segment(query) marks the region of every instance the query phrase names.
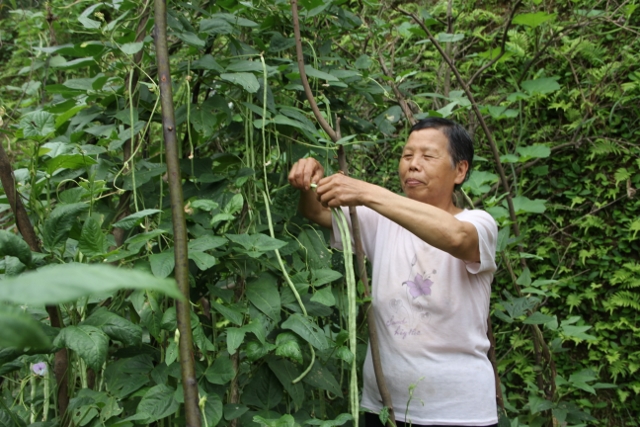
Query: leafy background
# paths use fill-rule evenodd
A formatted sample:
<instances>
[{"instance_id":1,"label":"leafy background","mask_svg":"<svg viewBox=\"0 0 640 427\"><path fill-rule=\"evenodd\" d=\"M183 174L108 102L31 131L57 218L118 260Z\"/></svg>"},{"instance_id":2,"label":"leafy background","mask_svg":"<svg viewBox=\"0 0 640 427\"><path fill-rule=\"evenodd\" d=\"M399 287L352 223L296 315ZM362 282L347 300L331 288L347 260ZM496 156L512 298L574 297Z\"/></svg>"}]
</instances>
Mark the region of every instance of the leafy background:
<instances>
[{"instance_id":1,"label":"leafy background","mask_svg":"<svg viewBox=\"0 0 640 427\"><path fill-rule=\"evenodd\" d=\"M327 249L328 234L296 215L297 196L285 179L291 164L301 156L314 156L335 172L337 146L343 146L353 175L398 191L397 161L410 124L402 103L415 118L444 115L464 123L476 140L476 167L458 202L487 209L500 225L499 262L492 298L492 325L508 423L512 426L568 425L637 426L639 415L640 205L636 191L640 185L638 40L640 21L637 1L442 1L400 5L382 1L306 0L299 3L306 71L321 111L344 135L336 145L316 123L303 91L296 62L290 3L278 0L243 2L169 2L168 25L176 122L188 232L191 314L195 367L203 425L348 425L348 372L354 356L346 346L346 296L341 255ZM0 197L1 349L1 425L185 425L175 304L173 233L160 115L152 3L115 0L101 3L11 0L0 4L0 97L2 143L13 168L16 185L42 248L37 253L17 234L5 187ZM471 100L425 32L426 27L447 53L473 96ZM309 315L304 317L273 253L277 249ZM62 388L53 372L60 350L67 350L68 375ZM362 363L367 336L366 322L361 322L356 363ZM478 106L498 151L499 162L472 106ZM511 217L499 166L505 171L516 217ZM310 346L317 356L310 372L301 382L291 383L311 362ZM50 307L58 306L62 324L52 326ZM48 365L45 373L31 368L42 361ZM65 394L69 398L67 412L60 413ZM274 222L274 238L268 231L269 215ZM402 12L414 13L424 27Z\"/></svg>"}]
</instances>

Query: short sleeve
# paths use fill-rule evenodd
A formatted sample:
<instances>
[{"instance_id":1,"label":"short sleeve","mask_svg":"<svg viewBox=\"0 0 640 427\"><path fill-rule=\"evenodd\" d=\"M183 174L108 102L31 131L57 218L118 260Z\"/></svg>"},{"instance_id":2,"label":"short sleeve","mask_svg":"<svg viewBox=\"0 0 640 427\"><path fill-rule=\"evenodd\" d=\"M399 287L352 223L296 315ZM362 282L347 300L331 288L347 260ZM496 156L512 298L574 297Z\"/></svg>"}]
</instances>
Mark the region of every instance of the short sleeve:
<instances>
[{"instance_id":1,"label":"short sleeve","mask_svg":"<svg viewBox=\"0 0 640 427\"><path fill-rule=\"evenodd\" d=\"M480 256L480 262L466 263L466 268L468 272L473 274L484 273L491 273L495 272L497 268L495 260L498 230L496 223L492 216L487 212L480 210L466 210L456 216L459 220L468 222L474 225L478 233Z\"/></svg>"}]
</instances>

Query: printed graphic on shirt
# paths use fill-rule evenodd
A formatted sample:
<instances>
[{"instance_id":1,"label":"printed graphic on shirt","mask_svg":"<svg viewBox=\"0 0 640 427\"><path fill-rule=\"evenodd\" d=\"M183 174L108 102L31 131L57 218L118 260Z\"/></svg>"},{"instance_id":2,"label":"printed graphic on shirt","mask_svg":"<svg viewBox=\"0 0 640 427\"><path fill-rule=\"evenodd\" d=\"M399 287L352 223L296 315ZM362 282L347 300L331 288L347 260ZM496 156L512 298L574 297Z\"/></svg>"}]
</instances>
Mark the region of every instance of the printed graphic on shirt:
<instances>
[{"instance_id":1,"label":"printed graphic on shirt","mask_svg":"<svg viewBox=\"0 0 640 427\"><path fill-rule=\"evenodd\" d=\"M432 270L431 274L417 271L416 266L417 257L414 255L410 267L409 279L399 284L402 289L397 292L398 297L394 298L389 301L390 309L388 313L392 314L385 321L385 325L389 328L393 335L404 340L410 337L414 337L422 335L430 320L430 314L428 310L429 301L434 283L433 276L437 274L437 270Z\"/></svg>"}]
</instances>

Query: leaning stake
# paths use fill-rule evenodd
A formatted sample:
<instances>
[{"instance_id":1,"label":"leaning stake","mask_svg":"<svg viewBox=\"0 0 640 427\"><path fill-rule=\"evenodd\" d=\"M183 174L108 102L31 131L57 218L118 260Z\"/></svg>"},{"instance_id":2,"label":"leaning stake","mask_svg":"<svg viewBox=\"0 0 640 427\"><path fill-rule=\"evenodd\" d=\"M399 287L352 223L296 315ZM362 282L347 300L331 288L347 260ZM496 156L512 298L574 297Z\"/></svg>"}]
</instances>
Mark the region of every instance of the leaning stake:
<instances>
[{"instance_id":1,"label":"leaning stake","mask_svg":"<svg viewBox=\"0 0 640 427\"><path fill-rule=\"evenodd\" d=\"M166 31L166 2L162 0L155 0L155 24L154 33L158 70L162 115L162 122L164 139L174 235L175 267L175 278L181 291L185 297L185 301L176 301L176 312L178 327L180 333L179 350L185 410L186 427L201 427L198 393L193 350L193 342L190 318L188 257L186 225L183 207L183 201L176 132Z\"/></svg>"}]
</instances>

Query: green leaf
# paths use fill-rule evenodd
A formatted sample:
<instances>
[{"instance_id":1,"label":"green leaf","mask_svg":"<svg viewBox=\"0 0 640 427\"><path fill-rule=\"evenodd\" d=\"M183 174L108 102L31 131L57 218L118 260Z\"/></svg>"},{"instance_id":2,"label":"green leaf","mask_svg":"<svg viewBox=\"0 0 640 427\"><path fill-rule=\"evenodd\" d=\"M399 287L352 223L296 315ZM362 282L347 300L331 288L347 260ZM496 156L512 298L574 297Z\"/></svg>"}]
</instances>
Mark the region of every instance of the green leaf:
<instances>
[{"instance_id":1,"label":"green leaf","mask_svg":"<svg viewBox=\"0 0 640 427\"><path fill-rule=\"evenodd\" d=\"M226 237L230 240L241 245L247 251L242 251L251 257L256 258L266 252L281 248L287 244L286 242L276 239L261 233L254 234L227 234Z\"/></svg>"},{"instance_id":2,"label":"green leaf","mask_svg":"<svg viewBox=\"0 0 640 427\"><path fill-rule=\"evenodd\" d=\"M581 340L597 340L597 337L584 333L593 327L587 325L585 326L566 325L562 325L562 333L569 338L573 338Z\"/></svg>"},{"instance_id":3,"label":"green leaf","mask_svg":"<svg viewBox=\"0 0 640 427\"><path fill-rule=\"evenodd\" d=\"M148 216L154 215L163 212L158 209L144 209L128 216L113 224L113 228L121 228L127 230L131 229L141 223L144 218Z\"/></svg>"},{"instance_id":4,"label":"green leaf","mask_svg":"<svg viewBox=\"0 0 640 427\"><path fill-rule=\"evenodd\" d=\"M278 335L276 339L276 355L292 359L297 362L301 364L303 363L303 357L302 352L298 343L298 340L294 334L287 332Z\"/></svg>"},{"instance_id":5,"label":"green leaf","mask_svg":"<svg viewBox=\"0 0 640 427\"><path fill-rule=\"evenodd\" d=\"M327 248L327 245L322 235L312 228L311 230L305 230L299 234L298 239L299 243L303 246L303 251L305 255L305 259L311 269L329 269L331 265L331 255Z\"/></svg>"},{"instance_id":6,"label":"green leaf","mask_svg":"<svg viewBox=\"0 0 640 427\"><path fill-rule=\"evenodd\" d=\"M550 156L551 151L549 147L539 144L532 144L534 145L523 147L517 147L516 150L519 153L521 157L519 160L521 162L525 162L530 160L534 158L546 158Z\"/></svg>"},{"instance_id":7,"label":"green leaf","mask_svg":"<svg viewBox=\"0 0 640 427\"><path fill-rule=\"evenodd\" d=\"M124 398L143 387L150 381L150 377L149 373L154 369L153 360L149 354L138 354L129 358L124 358L108 363L104 373L104 377L109 393L120 399Z\"/></svg>"},{"instance_id":8,"label":"green leaf","mask_svg":"<svg viewBox=\"0 0 640 427\"><path fill-rule=\"evenodd\" d=\"M215 361L205 372L205 377L211 384L224 385L233 379L236 374L231 361L228 356L222 355L215 360Z\"/></svg>"},{"instance_id":9,"label":"green leaf","mask_svg":"<svg viewBox=\"0 0 640 427\"><path fill-rule=\"evenodd\" d=\"M512 21L513 24L516 24L528 26L532 28L535 28L547 21L555 19L556 14L550 14L540 11L542 12L518 14L514 17Z\"/></svg>"},{"instance_id":10,"label":"green leaf","mask_svg":"<svg viewBox=\"0 0 640 427\"><path fill-rule=\"evenodd\" d=\"M529 268L524 268L523 272L522 273L515 282L519 285L525 286L529 286L531 283L531 274Z\"/></svg>"},{"instance_id":11,"label":"green leaf","mask_svg":"<svg viewBox=\"0 0 640 427\"><path fill-rule=\"evenodd\" d=\"M212 267L216 264L216 258L213 256L203 252L189 251L188 256L189 259L193 260L197 267L202 271L207 270Z\"/></svg>"},{"instance_id":12,"label":"green leaf","mask_svg":"<svg viewBox=\"0 0 640 427\"><path fill-rule=\"evenodd\" d=\"M171 250L170 251L153 254L149 257L150 264L152 273L156 277L161 278L165 278L169 276L173 271L175 266L175 253Z\"/></svg>"},{"instance_id":13,"label":"green leaf","mask_svg":"<svg viewBox=\"0 0 640 427\"><path fill-rule=\"evenodd\" d=\"M144 42L133 42L131 43L126 43L118 46L122 52L128 55L133 55L141 50L142 50L143 46L144 46Z\"/></svg>"},{"instance_id":14,"label":"green leaf","mask_svg":"<svg viewBox=\"0 0 640 427\"><path fill-rule=\"evenodd\" d=\"M232 420L237 418L241 416L248 411L248 407L241 404L231 403L224 406L224 416L225 420Z\"/></svg>"},{"instance_id":15,"label":"green leaf","mask_svg":"<svg viewBox=\"0 0 640 427\"><path fill-rule=\"evenodd\" d=\"M107 265L69 263L50 265L33 272L25 273L17 277L0 281L0 301L7 301L19 304L27 304L33 306L51 304L58 304L70 302L82 297L113 293L121 289L157 290L174 298L184 299L174 280L158 279L143 271L132 269L118 268Z\"/></svg>"},{"instance_id":16,"label":"green leaf","mask_svg":"<svg viewBox=\"0 0 640 427\"><path fill-rule=\"evenodd\" d=\"M526 319L525 319L523 323L528 324L545 324L547 323L555 320L555 316L546 315L537 311L530 316Z\"/></svg>"},{"instance_id":17,"label":"green leaf","mask_svg":"<svg viewBox=\"0 0 640 427\"><path fill-rule=\"evenodd\" d=\"M266 339L265 328L259 320L255 319L241 327L242 332L250 332L254 334L263 345L266 344Z\"/></svg>"},{"instance_id":18,"label":"green leaf","mask_svg":"<svg viewBox=\"0 0 640 427\"><path fill-rule=\"evenodd\" d=\"M242 325L244 317L243 313L235 307L222 305L212 300L211 304L212 308L213 308L224 316L228 320L233 323L237 325Z\"/></svg>"},{"instance_id":19,"label":"green leaf","mask_svg":"<svg viewBox=\"0 0 640 427\"><path fill-rule=\"evenodd\" d=\"M141 327L103 307L101 307L89 316L82 324L96 327L100 329L113 339L119 341L128 346L136 346L142 344L142 339L143 331Z\"/></svg>"},{"instance_id":20,"label":"green leaf","mask_svg":"<svg viewBox=\"0 0 640 427\"><path fill-rule=\"evenodd\" d=\"M304 425L318 425L321 427L331 427L344 425L348 421L352 420L352 415L348 413L343 413L339 415L333 420L327 420L311 419L304 422ZM386 424L386 420L385 422L382 424Z\"/></svg>"},{"instance_id":21,"label":"green leaf","mask_svg":"<svg viewBox=\"0 0 640 427\"><path fill-rule=\"evenodd\" d=\"M553 408L553 403L540 397L532 394L529 398L529 407L531 414L535 414Z\"/></svg>"},{"instance_id":22,"label":"green leaf","mask_svg":"<svg viewBox=\"0 0 640 427\"><path fill-rule=\"evenodd\" d=\"M305 65L305 71L308 77L312 77L327 81L329 82L334 81L339 81L339 79L331 74L318 70L310 65Z\"/></svg>"},{"instance_id":23,"label":"green leaf","mask_svg":"<svg viewBox=\"0 0 640 427\"><path fill-rule=\"evenodd\" d=\"M279 322L280 318L281 302L276 279L271 274L264 272L258 278L247 283L246 290L247 297L252 304L274 321Z\"/></svg>"},{"instance_id":24,"label":"green leaf","mask_svg":"<svg viewBox=\"0 0 640 427\"><path fill-rule=\"evenodd\" d=\"M135 413L144 415L145 424L150 424L162 418L168 417L176 412L179 407L179 403L174 399L175 389L172 388L164 384L159 384L149 389L142 398Z\"/></svg>"},{"instance_id":25,"label":"green leaf","mask_svg":"<svg viewBox=\"0 0 640 427\"><path fill-rule=\"evenodd\" d=\"M297 313L293 313L286 321L281 324L282 328L293 330L295 332L304 339L319 350L324 350L328 348L328 344L323 331L317 325L301 315Z\"/></svg>"},{"instance_id":26,"label":"green leaf","mask_svg":"<svg viewBox=\"0 0 640 427\"><path fill-rule=\"evenodd\" d=\"M269 367L278 379L293 401L296 408L300 408L304 401L305 395L304 388L301 382L294 384L291 382L298 377L300 373L293 363L287 360L271 358L268 358L267 362Z\"/></svg>"},{"instance_id":27,"label":"green leaf","mask_svg":"<svg viewBox=\"0 0 640 427\"><path fill-rule=\"evenodd\" d=\"M47 173L52 174L59 169L75 169L86 168L92 165L97 164L97 161L90 157L80 154L63 154L49 160L46 164L46 169Z\"/></svg>"},{"instance_id":28,"label":"green leaf","mask_svg":"<svg viewBox=\"0 0 640 427\"><path fill-rule=\"evenodd\" d=\"M86 362L89 367L98 372L106 361L107 355L109 338L106 334L96 327L88 325L81 325L77 326L69 326L63 329L54 341L54 345L67 348L75 352Z\"/></svg>"},{"instance_id":29,"label":"green leaf","mask_svg":"<svg viewBox=\"0 0 640 427\"><path fill-rule=\"evenodd\" d=\"M102 233L100 221L93 217L88 217L83 226L78 245L78 249L84 254L91 257L104 255L108 249L108 245L106 241L106 236Z\"/></svg>"},{"instance_id":30,"label":"green leaf","mask_svg":"<svg viewBox=\"0 0 640 427\"><path fill-rule=\"evenodd\" d=\"M21 350L28 348L35 349L47 349L51 347L51 340L44 332L41 324L32 317L19 309L5 304L0 304L0 336L0 349L11 348Z\"/></svg>"},{"instance_id":31,"label":"green leaf","mask_svg":"<svg viewBox=\"0 0 640 427\"><path fill-rule=\"evenodd\" d=\"M245 335L246 331L242 328L230 327L226 327L227 339L227 351L231 354L235 354L235 353L244 340Z\"/></svg>"},{"instance_id":32,"label":"green leaf","mask_svg":"<svg viewBox=\"0 0 640 427\"><path fill-rule=\"evenodd\" d=\"M12 256L17 258L25 265L30 265L32 261L32 254L29 246L22 238L13 233L4 230L0 230L0 258L4 258L6 256Z\"/></svg>"},{"instance_id":33,"label":"green leaf","mask_svg":"<svg viewBox=\"0 0 640 427\"><path fill-rule=\"evenodd\" d=\"M306 383L321 389L326 390L335 395L341 395L342 391L339 384L331 372L321 363L316 360L312 368L303 380Z\"/></svg>"},{"instance_id":34,"label":"green leaf","mask_svg":"<svg viewBox=\"0 0 640 427\"><path fill-rule=\"evenodd\" d=\"M342 274L337 271L329 269L312 269L312 285L315 287L319 287L325 284L330 283L341 278Z\"/></svg>"},{"instance_id":35,"label":"green leaf","mask_svg":"<svg viewBox=\"0 0 640 427\"><path fill-rule=\"evenodd\" d=\"M223 414L223 405L221 400L219 396L215 393L211 393L206 395L206 400L204 410L204 416L206 420L206 425L210 427L216 426L222 418Z\"/></svg>"},{"instance_id":36,"label":"green leaf","mask_svg":"<svg viewBox=\"0 0 640 427\"><path fill-rule=\"evenodd\" d=\"M218 71L216 72L222 73L224 70L215 60L212 55L206 54L196 61L193 62L191 66L192 69L200 69Z\"/></svg>"},{"instance_id":37,"label":"green leaf","mask_svg":"<svg viewBox=\"0 0 640 427\"><path fill-rule=\"evenodd\" d=\"M561 88L557 82L557 78L553 77L549 78L541 78L534 80L529 80L521 82L521 87L525 90L532 95L537 94L548 94L556 91Z\"/></svg>"},{"instance_id":38,"label":"green leaf","mask_svg":"<svg viewBox=\"0 0 640 427\"><path fill-rule=\"evenodd\" d=\"M77 216L89 208L88 204L82 203L69 204L57 205L55 209L47 216L43 226L43 245L46 250L51 251L57 248L60 244L65 242L69 232L76 221Z\"/></svg>"},{"instance_id":39,"label":"green leaf","mask_svg":"<svg viewBox=\"0 0 640 427\"><path fill-rule=\"evenodd\" d=\"M47 111L38 110L26 114L21 118L19 126L22 129L24 138L37 138L35 139L44 138L55 131L55 116Z\"/></svg>"},{"instance_id":40,"label":"green leaf","mask_svg":"<svg viewBox=\"0 0 640 427\"><path fill-rule=\"evenodd\" d=\"M220 247L227 243L229 241L223 237L219 236L215 236L210 234L207 234L196 239L188 241L188 247L189 251L202 252Z\"/></svg>"},{"instance_id":41,"label":"green leaf","mask_svg":"<svg viewBox=\"0 0 640 427\"><path fill-rule=\"evenodd\" d=\"M240 73L224 73L220 75L220 79L242 86L248 93L256 93L260 87L260 85L255 75L251 73L242 72Z\"/></svg>"},{"instance_id":42,"label":"green leaf","mask_svg":"<svg viewBox=\"0 0 640 427\"><path fill-rule=\"evenodd\" d=\"M437 34L436 39L440 42L446 43L450 43L460 41L464 39L464 34L462 33L450 34L452 33L441 33Z\"/></svg>"},{"instance_id":43,"label":"green leaf","mask_svg":"<svg viewBox=\"0 0 640 427\"><path fill-rule=\"evenodd\" d=\"M313 296L311 297L311 301L319 303L329 307L334 306L336 302L335 297L332 291L331 286L327 286L315 292Z\"/></svg>"},{"instance_id":44,"label":"green leaf","mask_svg":"<svg viewBox=\"0 0 640 427\"><path fill-rule=\"evenodd\" d=\"M292 415L286 414L277 419L268 419L257 415L252 418L254 422L266 427L297 427L298 425Z\"/></svg>"},{"instance_id":45,"label":"green leaf","mask_svg":"<svg viewBox=\"0 0 640 427\"><path fill-rule=\"evenodd\" d=\"M546 201L542 199L538 199L532 200L526 197L522 196L518 196L513 198L513 202L514 208L517 214L522 213L544 213L546 209L545 204ZM506 202L504 202L505 208L506 206Z\"/></svg>"}]
</instances>

